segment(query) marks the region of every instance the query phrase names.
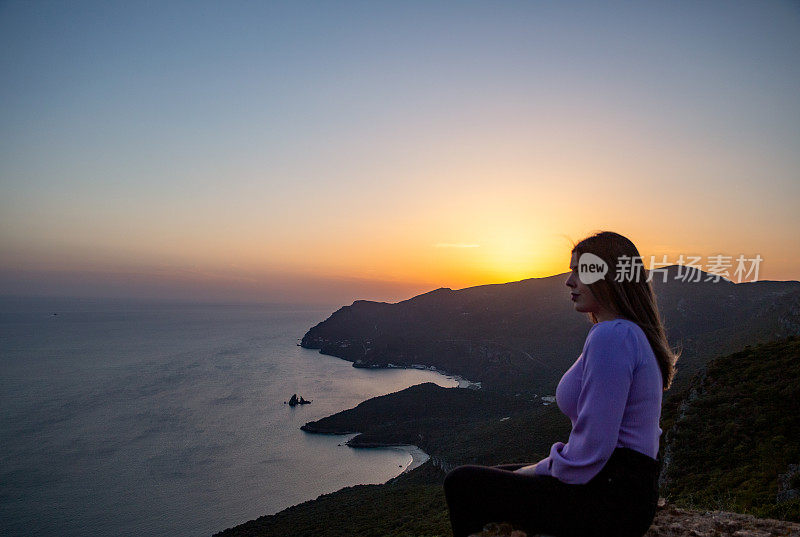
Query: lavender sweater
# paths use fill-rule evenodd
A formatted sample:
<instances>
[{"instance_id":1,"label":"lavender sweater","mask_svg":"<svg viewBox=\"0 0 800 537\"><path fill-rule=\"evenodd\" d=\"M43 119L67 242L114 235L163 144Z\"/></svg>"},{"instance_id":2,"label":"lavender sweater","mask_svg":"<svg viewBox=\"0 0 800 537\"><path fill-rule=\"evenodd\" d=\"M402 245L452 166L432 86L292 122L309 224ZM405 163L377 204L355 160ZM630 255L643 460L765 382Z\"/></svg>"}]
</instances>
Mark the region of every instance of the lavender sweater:
<instances>
[{"instance_id":1,"label":"lavender sweater","mask_svg":"<svg viewBox=\"0 0 800 537\"><path fill-rule=\"evenodd\" d=\"M562 377L556 391L556 401L560 409L572 421L572 429L567 444L559 442L552 445L549 456L536 464L517 469L517 474L550 475L568 484L585 484L598 474L616 447L627 447L656 459L662 431L659 426L662 396L662 377L654 354L645 334L638 325L626 319L615 319L594 324L588 334L581 355Z\"/></svg>"}]
</instances>

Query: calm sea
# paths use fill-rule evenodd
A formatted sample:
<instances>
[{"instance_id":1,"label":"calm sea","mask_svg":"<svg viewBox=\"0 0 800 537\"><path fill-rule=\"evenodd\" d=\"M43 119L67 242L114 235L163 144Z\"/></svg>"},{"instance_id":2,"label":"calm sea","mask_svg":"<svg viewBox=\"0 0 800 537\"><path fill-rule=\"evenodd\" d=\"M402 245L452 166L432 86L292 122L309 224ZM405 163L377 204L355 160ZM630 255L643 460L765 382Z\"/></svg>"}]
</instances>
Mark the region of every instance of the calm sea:
<instances>
[{"instance_id":1,"label":"calm sea","mask_svg":"<svg viewBox=\"0 0 800 537\"><path fill-rule=\"evenodd\" d=\"M352 407L366 399L428 381L452 388L458 381L429 371L356 369L345 361L296 346L305 332L336 309L280 306L185 305L158 303L0 298L0 532L4 535L206 535L353 484L383 482L399 474L412 460L403 449L352 449L341 445L348 437L304 434L299 428L303 423ZM295 392L314 403L291 408L283 403Z\"/></svg>"}]
</instances>

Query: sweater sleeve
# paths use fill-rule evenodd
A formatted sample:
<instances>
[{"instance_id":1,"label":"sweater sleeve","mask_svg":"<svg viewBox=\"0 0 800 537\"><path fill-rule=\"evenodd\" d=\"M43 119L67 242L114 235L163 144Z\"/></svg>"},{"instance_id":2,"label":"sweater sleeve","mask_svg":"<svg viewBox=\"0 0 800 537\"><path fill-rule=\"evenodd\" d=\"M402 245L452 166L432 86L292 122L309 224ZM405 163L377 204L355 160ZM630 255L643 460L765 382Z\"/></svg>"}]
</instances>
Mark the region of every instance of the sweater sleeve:
<instances>
[{"instance_id":1,"label":"sweater sleeve","mask_svg":"<svg viewBox=\"0 0 800 537\"><path fill-rule=\"evenodd\" d=\"M538 475L550 475L568 484L585 484L598 474L615 449L636 363L636 344L630 327L614 323L596 325L589 336L583 358L581 388L577 404L578 415L566 444L559 442L552 445L549 456L536 464L519 469L518 473Z\"/></svg>"}]
</instances>

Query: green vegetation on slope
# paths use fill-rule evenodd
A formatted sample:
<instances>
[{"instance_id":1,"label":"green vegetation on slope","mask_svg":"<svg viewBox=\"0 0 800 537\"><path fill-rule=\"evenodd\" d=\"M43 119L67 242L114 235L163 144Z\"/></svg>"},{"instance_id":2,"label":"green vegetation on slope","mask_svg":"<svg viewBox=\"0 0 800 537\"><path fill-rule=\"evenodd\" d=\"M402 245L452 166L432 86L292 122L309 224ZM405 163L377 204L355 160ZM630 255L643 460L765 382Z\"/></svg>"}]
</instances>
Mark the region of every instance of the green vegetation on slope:
<instances>
[{"instance_id":1,"label":"green vegetation on slope","mask_svg":"<svg viewBox=\"0 0 800 537\"><path fill-rule=\"evenodd\" d=\"M290 536L297 535L319 537L427 537L452 535L443 492L441 485L408 484L397 484L351 486L286 509L275 515L262 517L217 534L221 537Z\"/></svg>"},{"instance_id":2,"label":"green vegetation on slope","mask_svg":"<svg viewBox=\"0 0 800 537\"><path fill-rule=\"evenodd\" d=\"M800 464L800 337L791 338L747 348L742 351L709 362L705 373L696 376L691 383L665 411L662 427L665 431L670 461L665 472L663 494L678 505L697 506L747 513L758 516L800 521L800 497L778 503L779 475L788 473L790 464Z\"/></svg>"}]
</instances>

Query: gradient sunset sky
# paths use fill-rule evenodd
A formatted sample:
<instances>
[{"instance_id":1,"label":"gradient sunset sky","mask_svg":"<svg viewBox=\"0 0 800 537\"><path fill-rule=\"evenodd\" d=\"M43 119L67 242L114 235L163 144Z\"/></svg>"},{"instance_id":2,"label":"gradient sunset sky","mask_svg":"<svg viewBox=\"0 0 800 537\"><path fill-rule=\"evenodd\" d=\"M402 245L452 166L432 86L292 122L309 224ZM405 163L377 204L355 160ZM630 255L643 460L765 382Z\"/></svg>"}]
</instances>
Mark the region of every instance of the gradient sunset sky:
<instances>
[{"instance_id":1,"label":"gradient sunset sky","mask_svg":"<svg viewBox=\"0 0 800 537\"><path fill-rule=\"evenodd\" d=\"M571 244L595 230L610 229L631 237L644 256L761 255L760 279L800 280L800 2L373 2L34 2L0 2L0 294L163 298L348 304L357 299L397 301L440 287L460 288L567 272Z\"/></svg>"}]
</instances>

